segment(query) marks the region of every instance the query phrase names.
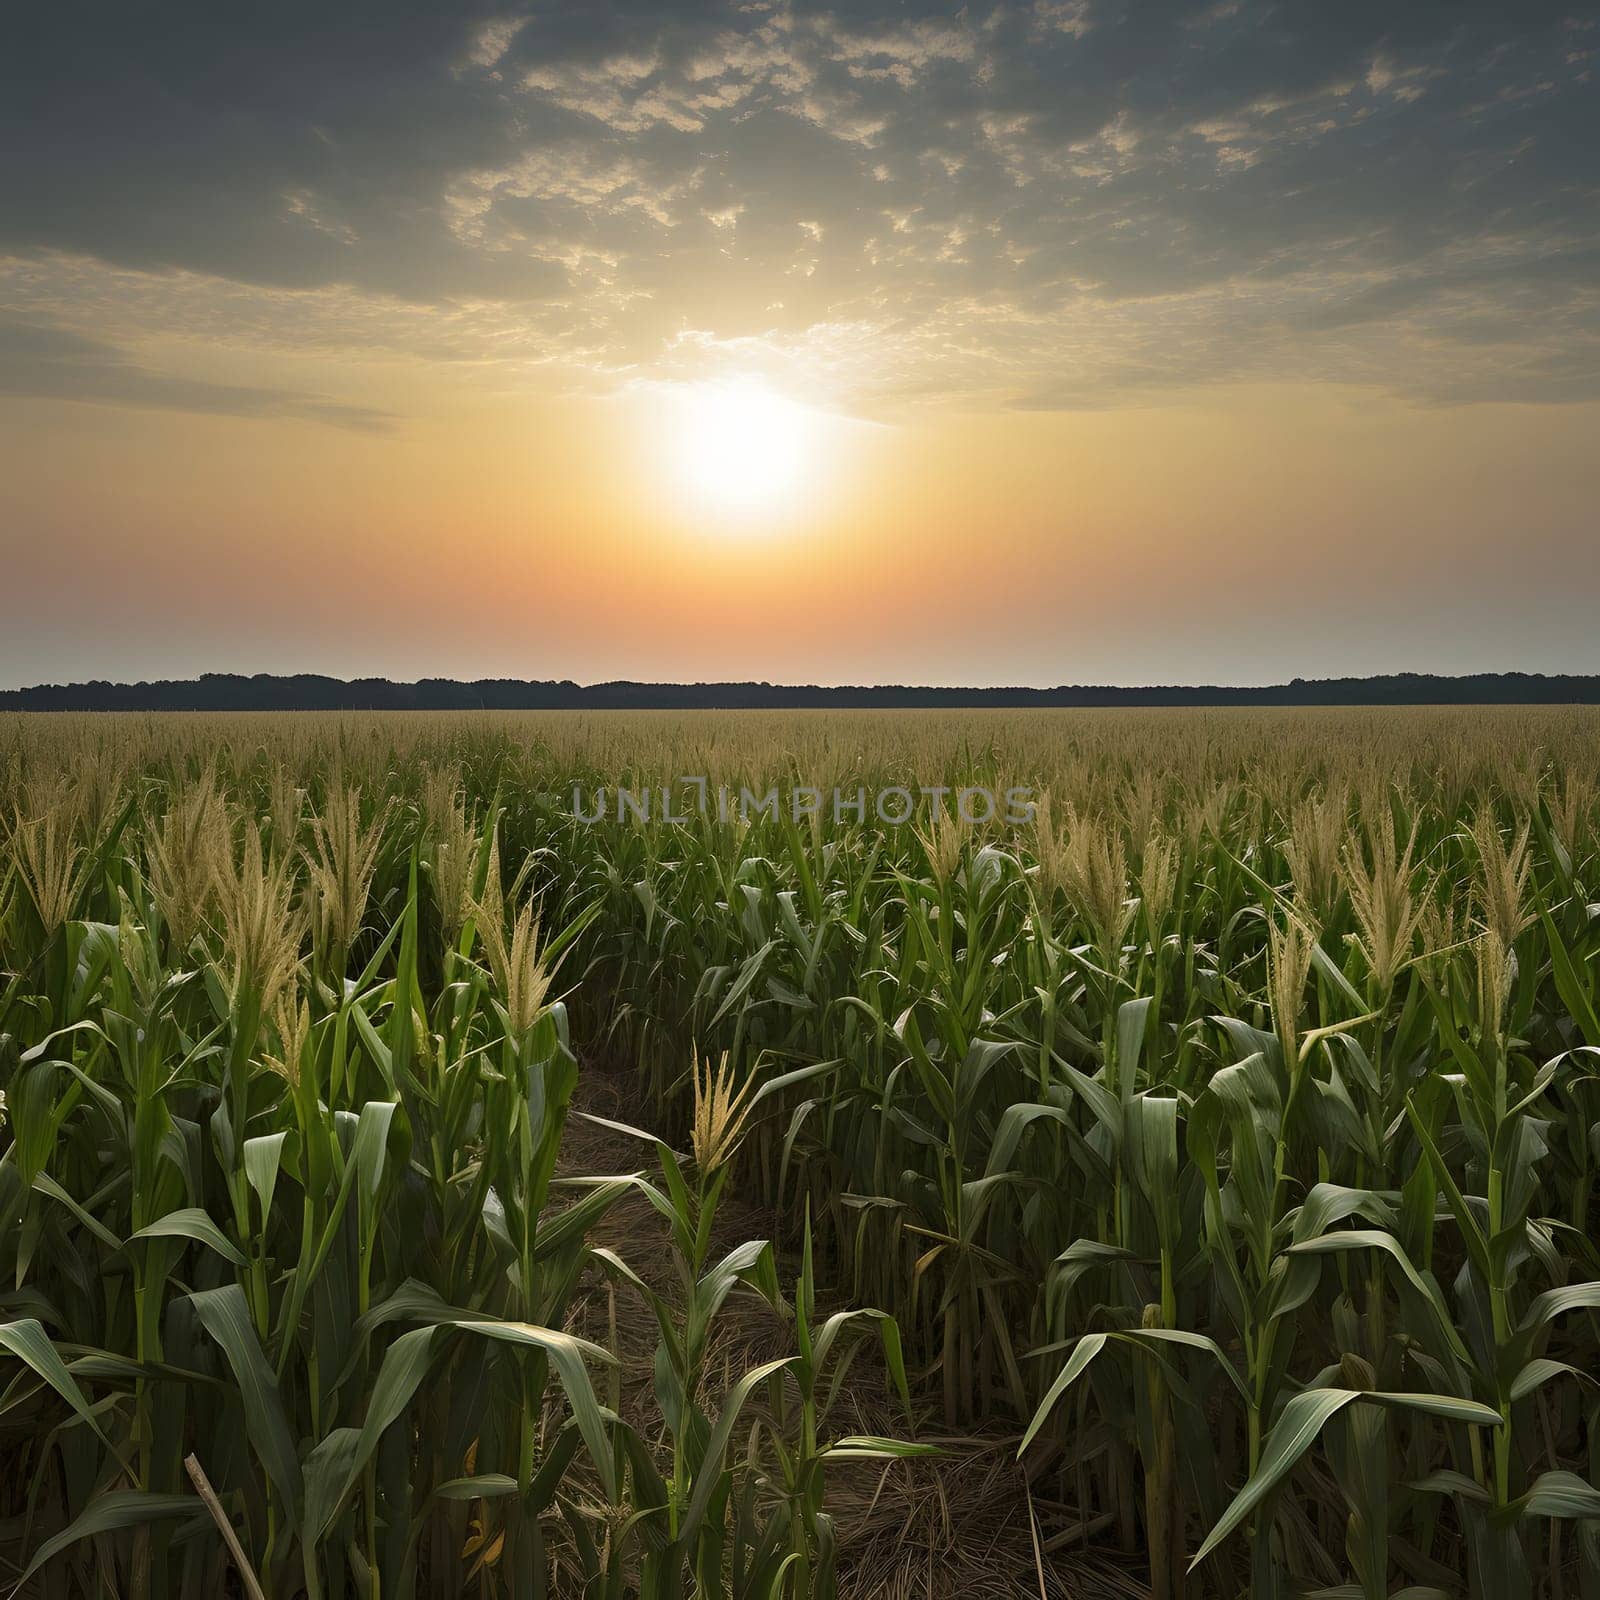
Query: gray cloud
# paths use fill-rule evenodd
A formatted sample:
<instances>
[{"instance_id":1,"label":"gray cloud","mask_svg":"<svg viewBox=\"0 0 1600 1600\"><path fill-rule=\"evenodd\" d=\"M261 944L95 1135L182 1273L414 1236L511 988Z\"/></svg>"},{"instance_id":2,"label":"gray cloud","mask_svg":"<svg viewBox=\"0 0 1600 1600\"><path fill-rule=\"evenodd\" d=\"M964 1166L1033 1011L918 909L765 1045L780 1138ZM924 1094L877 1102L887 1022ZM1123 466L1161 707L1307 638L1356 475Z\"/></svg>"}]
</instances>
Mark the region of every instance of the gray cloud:
<instances>
[{"instance_id":1,"label":"gray cloud","mask_svg":"<svg viewBox=\"0 0 1600 1600\"><path fill-rule=\"evenodd\" d=\"M381 410L344 404L317 396L282 389L213 383L164 373L138 365L113 347L64 329L0 318L0 394L245 417L296 419L371 432L389 431L396 419Z\"/></svg>"},{"instance_id":2,"label":"gray cloud","mask_svg":"<svg viewBox=\"0 0 1600 1600\"><path fill-rule=\"evenodd\" d=\"M350 7L37 9L0 74L0 250L23 262L67 255L162 279L194 303L193 276L258 292L276 339L339 338L335 302L353 341L592 377L687 370L728 349L836 371L867 400L931 396L1027 405L1102 404L1222 378L1324 378L1377 385L1431 402L1587 396L1600 390L1596 326L1600 113L1591 73L1600 35L1592 6L1244 0L1210 6L1107 0L942 6L874 0L826 8L731 0L571 0L514 9L369 3Z\"/></svg>"}]
</instances>

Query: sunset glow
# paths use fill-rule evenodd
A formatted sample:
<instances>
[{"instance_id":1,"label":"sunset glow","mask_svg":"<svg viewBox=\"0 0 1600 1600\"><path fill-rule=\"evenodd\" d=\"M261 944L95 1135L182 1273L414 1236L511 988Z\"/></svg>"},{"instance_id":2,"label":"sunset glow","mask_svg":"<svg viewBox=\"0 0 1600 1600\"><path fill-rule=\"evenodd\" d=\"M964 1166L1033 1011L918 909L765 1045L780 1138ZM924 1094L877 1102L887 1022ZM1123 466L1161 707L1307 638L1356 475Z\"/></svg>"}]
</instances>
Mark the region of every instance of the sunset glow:
<instances>
[{"instance_id":1,"label":"sunset glow","mask_svg":"<svg viewBox=\"0 0 1600 1600\"><path fill-rule=\"evenodd\" d=\"M807 412L760 382L746 381L694 386L679 401L681 416L678 446L685 480L711 505L722 510L750 513L782 505L796 487L804 470L817 466L808 457L810 422Z\"/></svg>"},{"instance_id":2,"label":"sunset glow","mask_svg":"<svg viewBox=\"0 0 1600 1600\"><path fill-rule=\"evenodd\" d=\"M371 30L300 11L183 12L142 27L131 11L86 42L65 13L38 12L0 68L0 536L8 584L0 682L179 675L214 669L488 675L991 683L1260 681L1363 670L1600 669L1592 554L1600 424L1597 22L1590 8L1353 7L1246 3L1170 12L1113 0L968 7L677 0L658 6L415 7ZM1538 626L1505 626L1506 606L1538 604Z\"/></svg>"}]
</instances>

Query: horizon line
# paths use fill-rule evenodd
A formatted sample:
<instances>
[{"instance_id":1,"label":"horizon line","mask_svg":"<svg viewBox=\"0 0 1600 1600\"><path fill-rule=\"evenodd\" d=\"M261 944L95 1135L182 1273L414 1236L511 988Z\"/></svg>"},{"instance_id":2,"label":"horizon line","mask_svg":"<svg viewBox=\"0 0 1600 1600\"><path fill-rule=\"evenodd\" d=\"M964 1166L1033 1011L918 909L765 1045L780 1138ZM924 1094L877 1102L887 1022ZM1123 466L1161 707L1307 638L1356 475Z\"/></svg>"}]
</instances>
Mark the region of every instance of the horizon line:
<instances>
[{"instance_id":1,"label":"horizon line","mask_svg":"<svg viewBox=\"0 0 1600 1600\"><path fill-rule=\"evenodd\" d=\"M1600 674L1549 673L1512 670L1449 674L1410 671L1292 679L1271 683L975 685L775 683L765 679L681 680L608 679L583 684L569 678L338 677L329 674L204 672L194 677L118 681L103 678L0 689L0 709L16 712L308 711L700 709L962 709L1054 707L1088 709L1113 706L1600 704Z\"/></svg>"}]
</instances>

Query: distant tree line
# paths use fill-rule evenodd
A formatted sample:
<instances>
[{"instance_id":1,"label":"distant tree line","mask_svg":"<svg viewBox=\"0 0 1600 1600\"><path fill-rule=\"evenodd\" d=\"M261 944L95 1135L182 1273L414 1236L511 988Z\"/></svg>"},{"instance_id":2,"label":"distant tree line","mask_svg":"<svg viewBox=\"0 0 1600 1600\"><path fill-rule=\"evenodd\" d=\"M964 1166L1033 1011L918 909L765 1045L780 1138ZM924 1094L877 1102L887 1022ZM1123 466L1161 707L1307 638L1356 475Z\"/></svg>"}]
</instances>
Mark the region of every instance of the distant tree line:
<instances>
[{"instance_id":1,"label":"distant tree line","mask_svg":"<svg viewBox=\"0 0 1600 1600\"><path fill-rule=\"evenodd\" d=\"M1113 707L1518 704L1600 704L1600 676L1509 673L1448 676L1409 673L1292 681L1268 686L1171 685L1132 687L1070 684L1053 688L787 685L762 682L680 683L609 682L585 685L566 680L426 678L408 683L379 678L340 679L319 675L205 674L196 679L122 683L101 680L0 691L0 711L99 711L696 709Z\"/></svg>"}]
</instances>

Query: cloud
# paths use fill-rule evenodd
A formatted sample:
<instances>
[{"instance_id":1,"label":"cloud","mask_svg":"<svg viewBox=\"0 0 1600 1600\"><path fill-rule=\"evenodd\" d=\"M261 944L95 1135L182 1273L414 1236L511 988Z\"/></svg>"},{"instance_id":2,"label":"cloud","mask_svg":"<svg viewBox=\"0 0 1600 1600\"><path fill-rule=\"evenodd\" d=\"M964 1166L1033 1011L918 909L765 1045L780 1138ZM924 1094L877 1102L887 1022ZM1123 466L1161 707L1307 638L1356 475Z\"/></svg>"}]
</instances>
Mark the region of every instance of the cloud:
<instances>
[{"instance_id":1,"label":"cloud","mask_svg":"<svg viewBox=\"0 0 1600 1600\"><path fill-rule=\"evenodd\" d=\"M1226 378L1306 378L1372 384L1430 402L1586 395L1600 376L1595 254L1600 247L1600 98L1594 94L1595 17L1565 6L1453 0L1242 0L1206 7L1155 0L1045 0L964 7L868 0L825 8L752 0L598 0L527 7L290 3L262 11L183 7L38 10L0 70L0 241L12 303L50 301L36 264L93 284L115 317L174 318L224 303L286 345L300 338L494 363L533 381L599 382L742 353L820 373L870 401L1105 405Z\"/></svg>"},{"instance_id":2,"label":"cloud","mask_svg":"<svg viewBox=\"0 0 1600 1600\"><path fill-rule=\"evenodd\" d=\"M368 432L387 432L396 421L389 413L288 390L216 383L163 373L138 365L111 346L64 329L0 318L0 394L233 416L311 421Z\"/></svg>"}]
</instances>

